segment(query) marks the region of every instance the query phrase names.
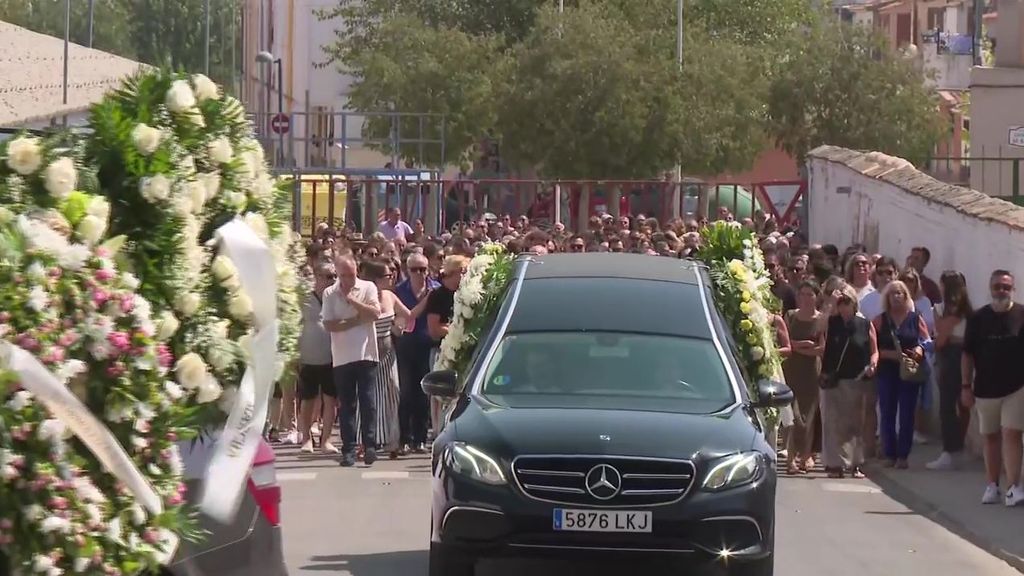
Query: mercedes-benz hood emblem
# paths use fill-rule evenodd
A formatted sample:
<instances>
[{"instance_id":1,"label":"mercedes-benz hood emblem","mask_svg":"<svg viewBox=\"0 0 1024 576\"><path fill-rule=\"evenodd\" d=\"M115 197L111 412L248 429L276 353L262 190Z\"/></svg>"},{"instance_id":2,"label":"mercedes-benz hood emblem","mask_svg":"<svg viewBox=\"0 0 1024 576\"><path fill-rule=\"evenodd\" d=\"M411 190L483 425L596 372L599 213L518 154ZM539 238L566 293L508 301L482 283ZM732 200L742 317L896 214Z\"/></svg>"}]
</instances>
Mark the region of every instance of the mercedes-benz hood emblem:
<instances>
[{"instance_id":1,"label":"mercedes-benz hood emblem","mask_svg":"<svg viewBox=\"0 0 1024 576\"><path fill-rule=\"evenodd\" d=\"M617 469L610 465L606 464L599 464L591 469L587 474L585 479L587 492L596 499L604 501L609 500L618 495L621 489L622 481L621 475Z\"/></svg>"}]
</instances>

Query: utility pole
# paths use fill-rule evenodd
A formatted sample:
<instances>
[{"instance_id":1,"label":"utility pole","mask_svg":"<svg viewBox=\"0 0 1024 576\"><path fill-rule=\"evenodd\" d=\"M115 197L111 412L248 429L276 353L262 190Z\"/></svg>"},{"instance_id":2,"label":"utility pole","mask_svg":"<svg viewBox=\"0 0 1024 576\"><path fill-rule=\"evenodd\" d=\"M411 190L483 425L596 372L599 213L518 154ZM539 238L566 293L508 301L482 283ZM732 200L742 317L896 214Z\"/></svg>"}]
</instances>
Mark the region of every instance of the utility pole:
<instances>
[{"instance_id":1,"label":"utility pole","mask_svg":"<svg viewBox=\"0 0 1024 576\"><path fill-rule=\"evenodd\" d=\"M65 30L64 41L63 64L63 93L62 104L68 105L69 64L70 27L71 15L71 0L65 0Z\"/></svg>"},{"instance_id":2,"label":"utility pole","mask_svg":"<svg viewBox=\"0 0 1024 576\"><path fill-rule=\"evenodd\" d=\"M210 0L205 0L204 5L204 72L208 77L210 73L210 21L211 19Z\"/></svg>"},{"instance_id":3,"label":"utility pole","mask_svg":"<svg viewBox=\"0 0 1024 576\"><path fill-rule=\"evenodd\" d=\"M683 58L684 14L684 0L677 0L677 24L676 55L677 63L680 74L682 76L684 59ZM670 213L674 219L680 217L683 187L682 178L682 168L681 163L677 163L674 174L675 184L672 189L672 200Z\"/></svg>"},{"instance_id":4,"label":"utility pole","mask_svg":"<svg viewBox=\"0 0 1024 576\"><path fill-rule=\"evenodd\" d=\"M94 16L95 0L89 0L88 5L88 47L91 48L93 47L94 35Z\"/></svg>"}]
</instances>

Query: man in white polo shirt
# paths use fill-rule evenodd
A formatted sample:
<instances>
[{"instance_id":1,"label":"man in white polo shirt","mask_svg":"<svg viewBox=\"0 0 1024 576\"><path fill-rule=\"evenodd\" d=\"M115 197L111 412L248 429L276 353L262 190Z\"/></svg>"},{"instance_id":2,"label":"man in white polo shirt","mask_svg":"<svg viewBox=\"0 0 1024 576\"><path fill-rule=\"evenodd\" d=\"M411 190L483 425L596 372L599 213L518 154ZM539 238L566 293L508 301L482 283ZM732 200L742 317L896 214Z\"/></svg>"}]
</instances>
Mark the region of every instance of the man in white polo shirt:
<instances>
[{"instance_id":1,"label":"man in white polo shirt","mask_svg":"<svg viewBox=\"0 0 1024 576\"><path fill-rule=\"evenodd\" d=\"M356 459L356 412L357 400L364 445L364 463L371 466L376 459L375 421L377 409L373 392L376 382L379 358L374 323L380 313L380 303L376 284L357 278L357 261L349 254L339 254L335 259L335 266L338 277L337 282L324 290L322 308L324 327L330 332L334 380L341 405L342 466L354 466Z\"/></svg>"}]
</instances>

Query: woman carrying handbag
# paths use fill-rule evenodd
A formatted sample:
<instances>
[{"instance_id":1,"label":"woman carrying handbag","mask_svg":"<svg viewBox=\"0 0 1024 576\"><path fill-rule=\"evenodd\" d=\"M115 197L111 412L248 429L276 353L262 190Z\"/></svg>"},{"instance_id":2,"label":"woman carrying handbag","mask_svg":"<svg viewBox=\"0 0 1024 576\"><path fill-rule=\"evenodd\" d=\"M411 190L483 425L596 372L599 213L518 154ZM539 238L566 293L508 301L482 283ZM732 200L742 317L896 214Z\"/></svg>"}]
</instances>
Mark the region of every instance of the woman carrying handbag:
<instances>
[{"instance_id":1,"label":"woman carrying handbag","mask_svg":"<svg viewBox=\"0 0 1024 576\"><path fill-rule=\"evenodd\" d=\"M886 466L904 469L908 468L908 460L913 444L915 413L922 386L928 379L928 365L925 359L925 344L931 342L927 325L921 314L915 311L908 287L901 281L895 281L886 286L883 295L883 312L872 321L878 334L879 361L878 372L878 387L881 441Z\"/></svg>"},{"instance_id":2,"label":"woman carrying handbag","mask_svg":"<svg viewBox=\"0 0 1024 576\"><path fill-rule=\"evenodd\" d=\"M833 293L838 313L828 319L824 339L825 343L820 380L820 406L822 426L822 458L826 473L831 478L842 478L847 471L855 478L863 478L864 450L860 417L868 388L868 380L873 376L878 359L875 331L872 323L858 314L857 292L848 284Z\"/></svg>"}]
</instances>

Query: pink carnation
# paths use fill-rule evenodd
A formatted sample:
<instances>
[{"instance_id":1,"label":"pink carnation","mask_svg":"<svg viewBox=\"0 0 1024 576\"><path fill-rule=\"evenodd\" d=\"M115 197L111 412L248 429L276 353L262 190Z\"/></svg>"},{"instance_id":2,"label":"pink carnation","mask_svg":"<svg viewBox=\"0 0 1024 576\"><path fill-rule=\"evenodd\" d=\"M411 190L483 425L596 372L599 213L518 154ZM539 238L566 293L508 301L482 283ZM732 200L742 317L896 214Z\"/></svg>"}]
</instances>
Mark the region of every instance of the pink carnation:
<instances>
[{"instance_id":1,"label":"pink carnation","mask_svg":"<svg viewBox=\"0 0 1024 576\"><path fill-rule=\"evenodd\" d=\"M114 331L109 333L107 339L110 344L115 347L118 351L123 353L128 351L131 347L131 339L127 333L119 331Z\"/></svg>"},{"instance_id":2,"label":"pink carnation","mask_svg":"<svg viewBox=\"0 0 1024 576\"><path fill-rule=\"evenodd\" d=\"M103 268L96 270L95 275L96 279L102 282L107 282L114 278L114 272L111 270Z\"/></svg>"}]
</instances>

